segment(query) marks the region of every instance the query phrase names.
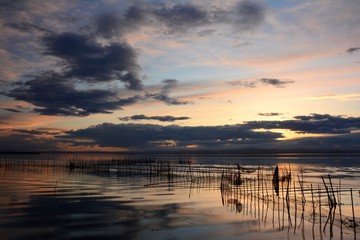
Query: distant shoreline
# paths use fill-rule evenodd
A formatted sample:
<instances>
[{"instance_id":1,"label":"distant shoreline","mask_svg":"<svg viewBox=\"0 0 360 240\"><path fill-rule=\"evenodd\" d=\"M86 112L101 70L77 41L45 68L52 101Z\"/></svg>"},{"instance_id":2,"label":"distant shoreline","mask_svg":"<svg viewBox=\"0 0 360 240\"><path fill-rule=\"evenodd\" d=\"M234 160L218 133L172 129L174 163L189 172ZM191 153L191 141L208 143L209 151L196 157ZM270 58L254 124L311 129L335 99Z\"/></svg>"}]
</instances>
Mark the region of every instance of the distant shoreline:
<instances>
[{"instance_id":1,"label":"distant shoreline","mask_svg":"<svg viewBox=\"0 0 360 240\"><path fill-rule=\"evenodd\" d=\"M219 151L213 150L205 151L112 151L49 151L6 151L0 152L0 154L22 154L26 155L49 154L113 154L136 155L197 155L236 156L267 156L272 155L295 156L314 156L318 155L325 156L350 155L360 155L360 150L346 151L322 150L283 150L267 150L261 149L255 150L245 150L241 151L237 150Z\"/></svg>"}]
</instances>

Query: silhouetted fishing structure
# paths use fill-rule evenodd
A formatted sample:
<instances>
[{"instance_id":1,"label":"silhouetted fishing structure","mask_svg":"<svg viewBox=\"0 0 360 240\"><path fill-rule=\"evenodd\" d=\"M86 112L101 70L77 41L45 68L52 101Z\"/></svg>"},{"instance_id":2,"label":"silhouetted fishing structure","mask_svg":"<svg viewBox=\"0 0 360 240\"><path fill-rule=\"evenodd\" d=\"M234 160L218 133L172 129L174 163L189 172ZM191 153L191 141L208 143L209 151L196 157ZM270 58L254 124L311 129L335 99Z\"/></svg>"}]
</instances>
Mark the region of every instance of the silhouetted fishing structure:
<instances>
[{"instance_id":1,"label":"silhouetted fishing structure","mask_svg":"<svg viewBox=\"0 0 360 240\"><path fill-rule=\"evenodd\" d=\"M227 174L224 172L221 181L221 190L222 204L230 208L230 210L257 218L260 221L267 221L269 208L273 211L272 219L273 225L275 228L276 214L278 215L277 222L280 229L291 228L295 231L304 225L304 221L306 220L312 223L313 239L315 239L314 226L319 225L319 233L321 240L327 230L333 238L333 226L340 227L341 237L344 229L353 231L355 237L360 230L360 217L355 215L353 196L353 189L342 186L340 180L338 185L334 185L332 177L328 175L325 177L321 175L322 184L314 188L312 183L306 186L302 173L295 178L293 178L290 167L285 167L281 169L277 166L270 168L258 167L256 176L248 177L244 174L241 185L233 184L233 173ZM345 216L341 210L345 207L351 207L352 215ZM273 169L273 173L271 173L271 168Z\"/></svg>"}]
</instances>

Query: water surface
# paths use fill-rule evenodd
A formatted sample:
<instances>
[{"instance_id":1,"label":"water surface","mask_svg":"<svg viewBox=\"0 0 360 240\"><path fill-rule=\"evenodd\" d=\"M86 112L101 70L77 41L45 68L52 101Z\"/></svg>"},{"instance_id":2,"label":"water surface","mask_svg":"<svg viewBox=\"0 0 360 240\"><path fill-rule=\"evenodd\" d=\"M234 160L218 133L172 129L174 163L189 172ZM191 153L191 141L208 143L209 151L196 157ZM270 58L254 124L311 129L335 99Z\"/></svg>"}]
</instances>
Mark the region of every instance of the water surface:
<instances>
[{"instance_id":1,"label":"water surface","mask_svg":"<svg viewBox=\"0 0 360 240\"><path fill-rule=\"evenodd\" d=\"M360 199L359 186L360 172L359 155L341 156L301 155L257 156L185 156L167 155L151 156L87 155L41 154L39 155L21 155L1 156L0 175L0 239L93 239L97 238L138 239L356 239L359 229L351 226L353 216L352 211L353 205L355 218L360 217ZM278 197L274 191L271 181L265 179L271 179L275 165L279 165L281 174L291 169L292 176L288 186L283 181ZM338 203L334 211L330 209L322 178L324 177L326 185L330 188L328 175L330 175ZM85 162L104 160L104 168L85 168L69 167L69 160ZM236 175L238 170L237 164L241 167L242 184L237 185L229 180L230 173ZM354 191L351 205L350 187ZM301 194L300 181L303 185L304 195ZM303 210L302 201L303 195L306 200ZM141 166L131 167L132 160L135 165ZM309 190L313 187L313 195Z\"/></svg>"}]
</instances>

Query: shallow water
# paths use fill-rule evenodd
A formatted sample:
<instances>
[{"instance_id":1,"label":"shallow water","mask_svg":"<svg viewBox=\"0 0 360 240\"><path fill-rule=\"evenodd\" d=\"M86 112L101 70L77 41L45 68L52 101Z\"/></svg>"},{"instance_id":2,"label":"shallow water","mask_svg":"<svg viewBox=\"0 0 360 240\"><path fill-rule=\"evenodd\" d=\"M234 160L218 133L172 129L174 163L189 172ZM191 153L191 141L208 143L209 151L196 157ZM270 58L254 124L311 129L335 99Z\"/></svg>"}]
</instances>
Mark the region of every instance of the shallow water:
<instances>
[{"instance_id":1,"label":"shallow water","mask_svg":"<svg viewBox=\"0 0 360 240\"><path fill-rule=\"evenodd\" d=\"M360 217L360 163L359 156L354 155L341 157L337 156L229 156L186 156L184 171L180 170L170 177L168 173L155 175L149 174L146 167L131 173L112 168L108 171L90 171L82 169L70 169L55 165L37 164L43 162L59 163L70 159L68 155L42 155L36 156L2 156L0 168L0 239L93 239L97 238L138 239L355 239L360 233L353 230L349 224L340 224L339 217L341 207L342 219L352 219L352 208L349 189L353 189L353 197L355 217ZM268 173L277 165L282 169L290 166L296 187L294 192L290 189L291 202L283 201L286 188L276 197L269 182L256 182L257 172ZM321 176L325 177L326 184L330 187L327 175L331 175L334 188L341 186L341 205L336 208L334 217L326 223L329 211L326 193L321 189L321 219L318 213L312 214L313 207L318 209L318 204L311 205L320 198L310 194L310 185L315 189L324 187ZM221 177L218 170L233 168L235 163L241 164L244 168L257 171L247 175L248 181L239 186L227 185L221 189ZM124 156L76 155L71 157L78 159L115 159L121 162ZM306 202L302 211L298 177L303 180ZM163 156L158 156L163 164L168 160L178 160L179 156ZM10 163L5 161L17 158ZM296 196L297 202L291 197Z\"/></svg>"}]
</instances>

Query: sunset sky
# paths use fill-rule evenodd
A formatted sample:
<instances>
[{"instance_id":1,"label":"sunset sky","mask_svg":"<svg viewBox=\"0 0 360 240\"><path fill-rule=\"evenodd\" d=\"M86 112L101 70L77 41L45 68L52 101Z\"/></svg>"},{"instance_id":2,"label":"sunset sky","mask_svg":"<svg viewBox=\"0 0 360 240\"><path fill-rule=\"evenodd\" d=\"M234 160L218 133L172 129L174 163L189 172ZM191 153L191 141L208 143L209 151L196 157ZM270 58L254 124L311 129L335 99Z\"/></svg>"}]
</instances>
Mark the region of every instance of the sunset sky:
<instances>
[{"instance_id":1,"label":"sunset sky","mask_svg":"<svg viewBox=\"0 0 360 240\"><path fill-rule=\"evenodd\" d=\"M360 2L356 0L332 0L234 1L230 0L164 1L153 0L143 1L108 0L96 1L22 1L2 0L0 7L0 151L102 150L107 151L127 150L142 151L154 150L217 149L311 149L360 150Z\"/></svg>"}]
</instances>

